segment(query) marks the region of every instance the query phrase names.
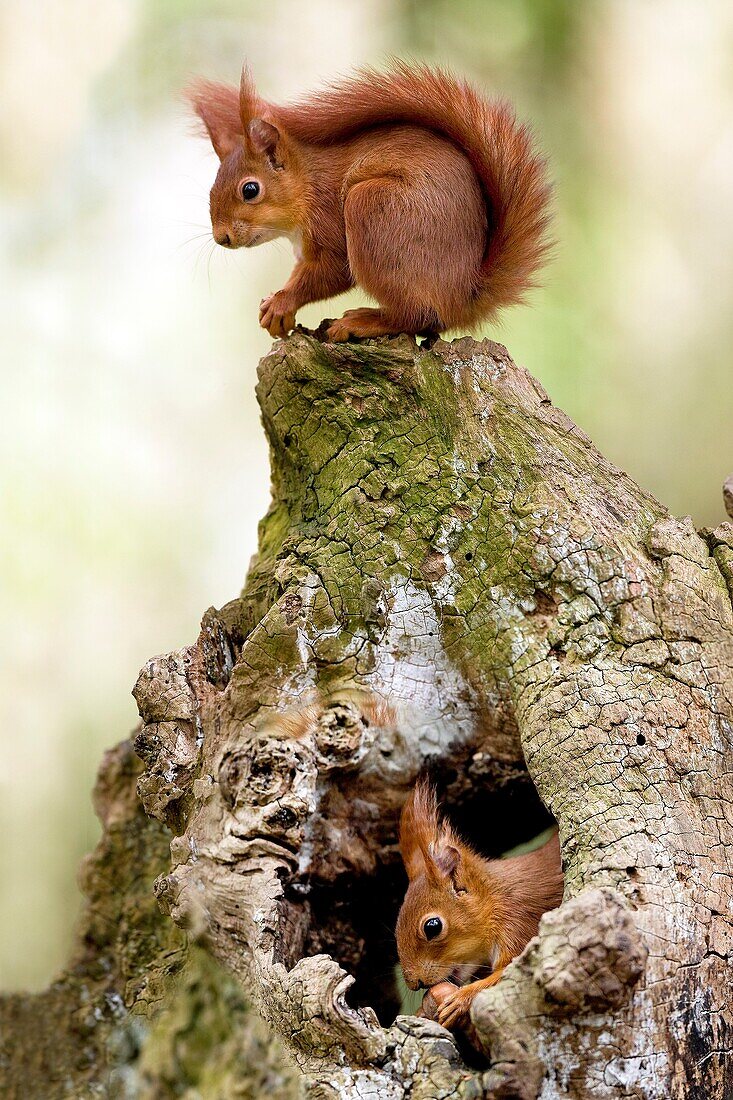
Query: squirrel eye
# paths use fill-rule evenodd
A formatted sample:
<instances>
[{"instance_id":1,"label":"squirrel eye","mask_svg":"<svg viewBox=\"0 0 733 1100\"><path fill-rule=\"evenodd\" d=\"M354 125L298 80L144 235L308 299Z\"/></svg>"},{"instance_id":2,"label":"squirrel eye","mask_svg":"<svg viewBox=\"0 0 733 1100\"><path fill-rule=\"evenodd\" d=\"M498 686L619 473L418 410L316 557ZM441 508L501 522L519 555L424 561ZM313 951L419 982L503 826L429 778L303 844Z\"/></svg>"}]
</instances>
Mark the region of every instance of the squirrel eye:
<instances>
[{"instance_id":1,"label":"squirrel eye","mask_svg":"<svg viewBox=\"0 0 733 1100\"><path fill-rule=\"evenodd\" d=\"M242 197L245 202L254 200L260 193L260 185L255 181L251 180L244 183L241 188Z\"/></svg>"},{"instance_id":2,"label":"squirrel eye","mask_svg":"<svg viewBox=\"0 0 733 1100\"><path fill-rule=\"evenodd\" d=\"M427 939L430 940L434 939L442 931L443 925L441 920L436 917L431 917L424 922L423 929L424 933Z\"/></svg>"}]
</instances>

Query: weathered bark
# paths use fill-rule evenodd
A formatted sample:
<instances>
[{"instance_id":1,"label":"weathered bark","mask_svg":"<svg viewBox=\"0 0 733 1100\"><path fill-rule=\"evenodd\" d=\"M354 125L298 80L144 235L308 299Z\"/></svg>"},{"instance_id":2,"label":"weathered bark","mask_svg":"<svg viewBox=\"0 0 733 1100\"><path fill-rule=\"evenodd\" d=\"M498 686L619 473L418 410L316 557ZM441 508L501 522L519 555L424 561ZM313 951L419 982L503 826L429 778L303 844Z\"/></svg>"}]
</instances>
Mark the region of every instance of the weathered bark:
<instances>
[{"instance_id":1,"label":"weathered bark","mask_svg":"<svg viewBox=\"0 0 733 1100\"><path fill-rule=\"evenodd\" d=\"M164 1100L175 1097L259 1100L263 1096L296 1098L295 1074L274 1037L251 1011L235 981L198 947L187 948L186 936L160 913L152 889L155 876L168 859L170 835L158 821L145 817L135 792L141 766L129 740L104 755L93 799L105 832L97 848L83 863L80 879L86 898L73 956L66 971L44 993L0 996L0 1095L5 1100L47 1100L103 1097L118 1100Z\"/></svg>"},{"instance_id":2,"label":"weathered bark","mask_svg":"<svg viewBox=\"0 0 733 1100\"><path fill-rule=\"evenodd\" d=\"M158 865L157 898L174 921L155 935L174 937L176 924L200 945L185 967L213 958L234 978L299 1065L312 1098L565 1097L730 1097L733 1038L728 971L732 943L733 524L698 534L689 519L678 520L607 461L498 344L465 340L421 348L407 338L337 348L298 332L261 363L258 393L272 452L273 499L242 597L206 616L196 645L147 664L135 688L144 726L134 743L146 766L138 787L145 809L174 831L169 869L152 844L145 859ZM398 810L419 769L430 758L458 823L492 855L534 834L552 814L559 824L566 879L566 899L497 986L477 997L471 1017L479 1059L431 1020L395 1015L393 921L404 885L395 841ZM122 1064L137 1075L147 1049L144 1041ZM150 956L153 974L166 953L157 946ZM255 1026L241 1008L241 1030Z\"/></svg>"}]
</instances>

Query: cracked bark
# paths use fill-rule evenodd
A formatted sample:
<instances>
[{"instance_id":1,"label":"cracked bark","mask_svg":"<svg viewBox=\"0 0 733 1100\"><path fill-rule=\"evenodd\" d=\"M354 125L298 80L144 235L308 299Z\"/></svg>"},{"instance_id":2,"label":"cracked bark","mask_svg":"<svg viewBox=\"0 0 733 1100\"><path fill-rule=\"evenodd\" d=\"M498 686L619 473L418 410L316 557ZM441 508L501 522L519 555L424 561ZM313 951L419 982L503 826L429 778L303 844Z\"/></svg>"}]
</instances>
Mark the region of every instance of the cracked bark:
<instances>
[{"instance_id":1,"label":"cracked bark","mask_svg":"<svg viewBox=\"0 0 733 1100\"><path fill-rule=\"evenodd\" d=\"M288 1058L300 1068L310 1098L574 1097L725 1098L733 1094L728 966L732 947L733 524L698 533L689 519L677 519L608 462L498 344L464 339L423 349L407 338L333 347L298 331L261 362L258 393L272 454L273 503L260 528L260 546L240 599L205 615L198 641L183 651L148 661L134 690L144 723L134 745L145 765L137 789L152 822L130 808L126 829L156 836L145 848L145 868L157 870L156 897L167 918L150 916L157 939L133 969L144 987L176 955L180 1012L191 1017L191 983L210 1014L226 995L239 1007L219 1049L206 1022L199 1027L204 1096L234 1096L253 1041L268 1054L264 1073L284 1074L270 1093L289 1096ZM474 1004L471 1033L482 1054L473 1057L431 1019L399 1016L391 972L395 951L387 932L404 888L396 845L397 817L406 793L427 759L440 774L448 806L491 850L528 837L545 823L543 803L559 823L566 882L564 905L543 919L538 938ZM164 977L154 998L132 986L106 1035L121 1035L145 1001L148 1024L116 1060L117 1079L160 1081L166 1064L173 978ZM150 904L139 885L120 877L112 854L105 882L90 886L97 905ZM268 1040L242 999L242 990L270 1027ZM165 825L174 834L166 867L161 848ZM26 1020L45 1011L42 1000L25 1004Z\"/></svg>"}]
</instances>

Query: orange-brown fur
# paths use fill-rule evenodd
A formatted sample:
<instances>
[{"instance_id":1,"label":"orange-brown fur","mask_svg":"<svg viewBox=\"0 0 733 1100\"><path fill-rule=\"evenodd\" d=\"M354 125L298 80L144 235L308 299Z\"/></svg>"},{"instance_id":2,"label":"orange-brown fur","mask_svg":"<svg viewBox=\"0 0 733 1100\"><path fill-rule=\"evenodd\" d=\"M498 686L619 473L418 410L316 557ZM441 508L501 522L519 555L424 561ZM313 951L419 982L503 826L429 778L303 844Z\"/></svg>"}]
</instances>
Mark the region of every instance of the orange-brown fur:
<instances>
[{"instance_id":1,"label":"orange-brown fur","mask_svg":"<svg viewBox=\"0 0 733 1100\"><path fill-rule=\"evenodd\" d=\"M275 712L266 722L265 727L274 734L298 740L312 732L330 701L326 698L315 696L308 701L286 711ZM370 693L354 689L340 692L336 702L349 702L356 706L365 722L372 726L381 726L394 725L396 719L394 710L387 702Z\"/></svg>"},{"instance_id":2,"label":"orange-brown fur","mask_svg":"<svg viewBox=\"0 0 733 1100\"><path fill-rule=\"evenodd\" d=\"M506 103L488 101L466 83L437 70L397 64L388 72L363 71L294 105L279 107L260 100L246 69L239 89L203 81L190 93L195 110L204 123L221 163L211 194L211 216L215 239L228 247L252 246L285 235L293 240L298 261L285 287L261 302L260 322L273 335L282 335L294 327L296 311L306 303L337 295L357 284L379 302L379 308L349 311L328 330L330 339L470 327L495 316L499 309L521 300L545 256L549 190L542 161L533 149L530 136ZM240 189L246 180L258 183L260 195L245 203Z\"/></svg>"},{"instance_id":3,"label":"orange-brown fur","mask_svg":"<svg viewBox=\"0 0 733 1100\"><path fill-rule=\"evenodd\" d=\"M400 828L400 847L410 883L397 919L396 933L398 952L405 980L410 988L430 987L450 979L460 979L486 968L491 973L442 998L438 1018L445 1026L453 1026L466 1017L475 994L499 981L505 967L537 933L541 915L561 903L563 881L557 833L544 846L528 854L501 860L487 860L471 849L439 815L435 792L428 782L420 780L403 807ZM430 917L439 917L443 930L435 939L427 940L423 926Z\"/></svg>"}]
</instances>

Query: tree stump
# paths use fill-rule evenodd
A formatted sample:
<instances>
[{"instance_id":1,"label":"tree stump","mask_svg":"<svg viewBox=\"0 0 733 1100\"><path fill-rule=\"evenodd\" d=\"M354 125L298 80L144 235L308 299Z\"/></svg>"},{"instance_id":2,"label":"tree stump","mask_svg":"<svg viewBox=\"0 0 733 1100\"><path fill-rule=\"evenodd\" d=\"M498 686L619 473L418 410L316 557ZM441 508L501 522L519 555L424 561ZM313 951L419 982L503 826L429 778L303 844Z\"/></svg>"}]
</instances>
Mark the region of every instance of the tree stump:
<instances>
[{"instance_id":1,"label":"tree stump","mask_svg":"<svg viewBox=\"0 0 733 1100\"><path fill-rule=\"evenodd\" d=\"M689 518L676 519L606 459L498 343L465 339L420 346L409 337L332 346L299 329L260 363L258 395L271 448L273 498L241 598L206 614L196 644L147 663L134 690L144 724L133 743L145 765L136 787L157 839L144 865L157 864L158 942L137 969L153 974L175 941L184 978L177 995L191 1016L190 974L208 970L207 1006L228 995L240 1013L221 1050L203 1024L200 1064L240 1068L256 1041L275 1096L294 1095L286 1061L296 1063L311 1100L381 1098L665 1098L722 1100L733 1095L733 1025L730 990L733 811L733 524L698 533ZM554 818L559 826L566 885L563 906L543 918L539 933L497 986L477 996L471 1015L476 1055L429 1018L399 1015L393 930L405 883L396 843L399 810L419 771L430 763L453 821L490 856L528 839ZM173 987L167 985L127 1057L117 1055L115 1074L165 1095L157 1018L169 1011ZM107 1028L105 1043L139 1017L148 993L132 990ZM132 888L113 871L92 893L109 898ZM233 1069L224 1086L200 1096L238 1096ZM170 866L162 866L162 826L172 831ZM87 1079L101 1082L104 1058L98 1054ZM268 1040L241 993L270 1026Z\"/></svg>"}]
</instances>

